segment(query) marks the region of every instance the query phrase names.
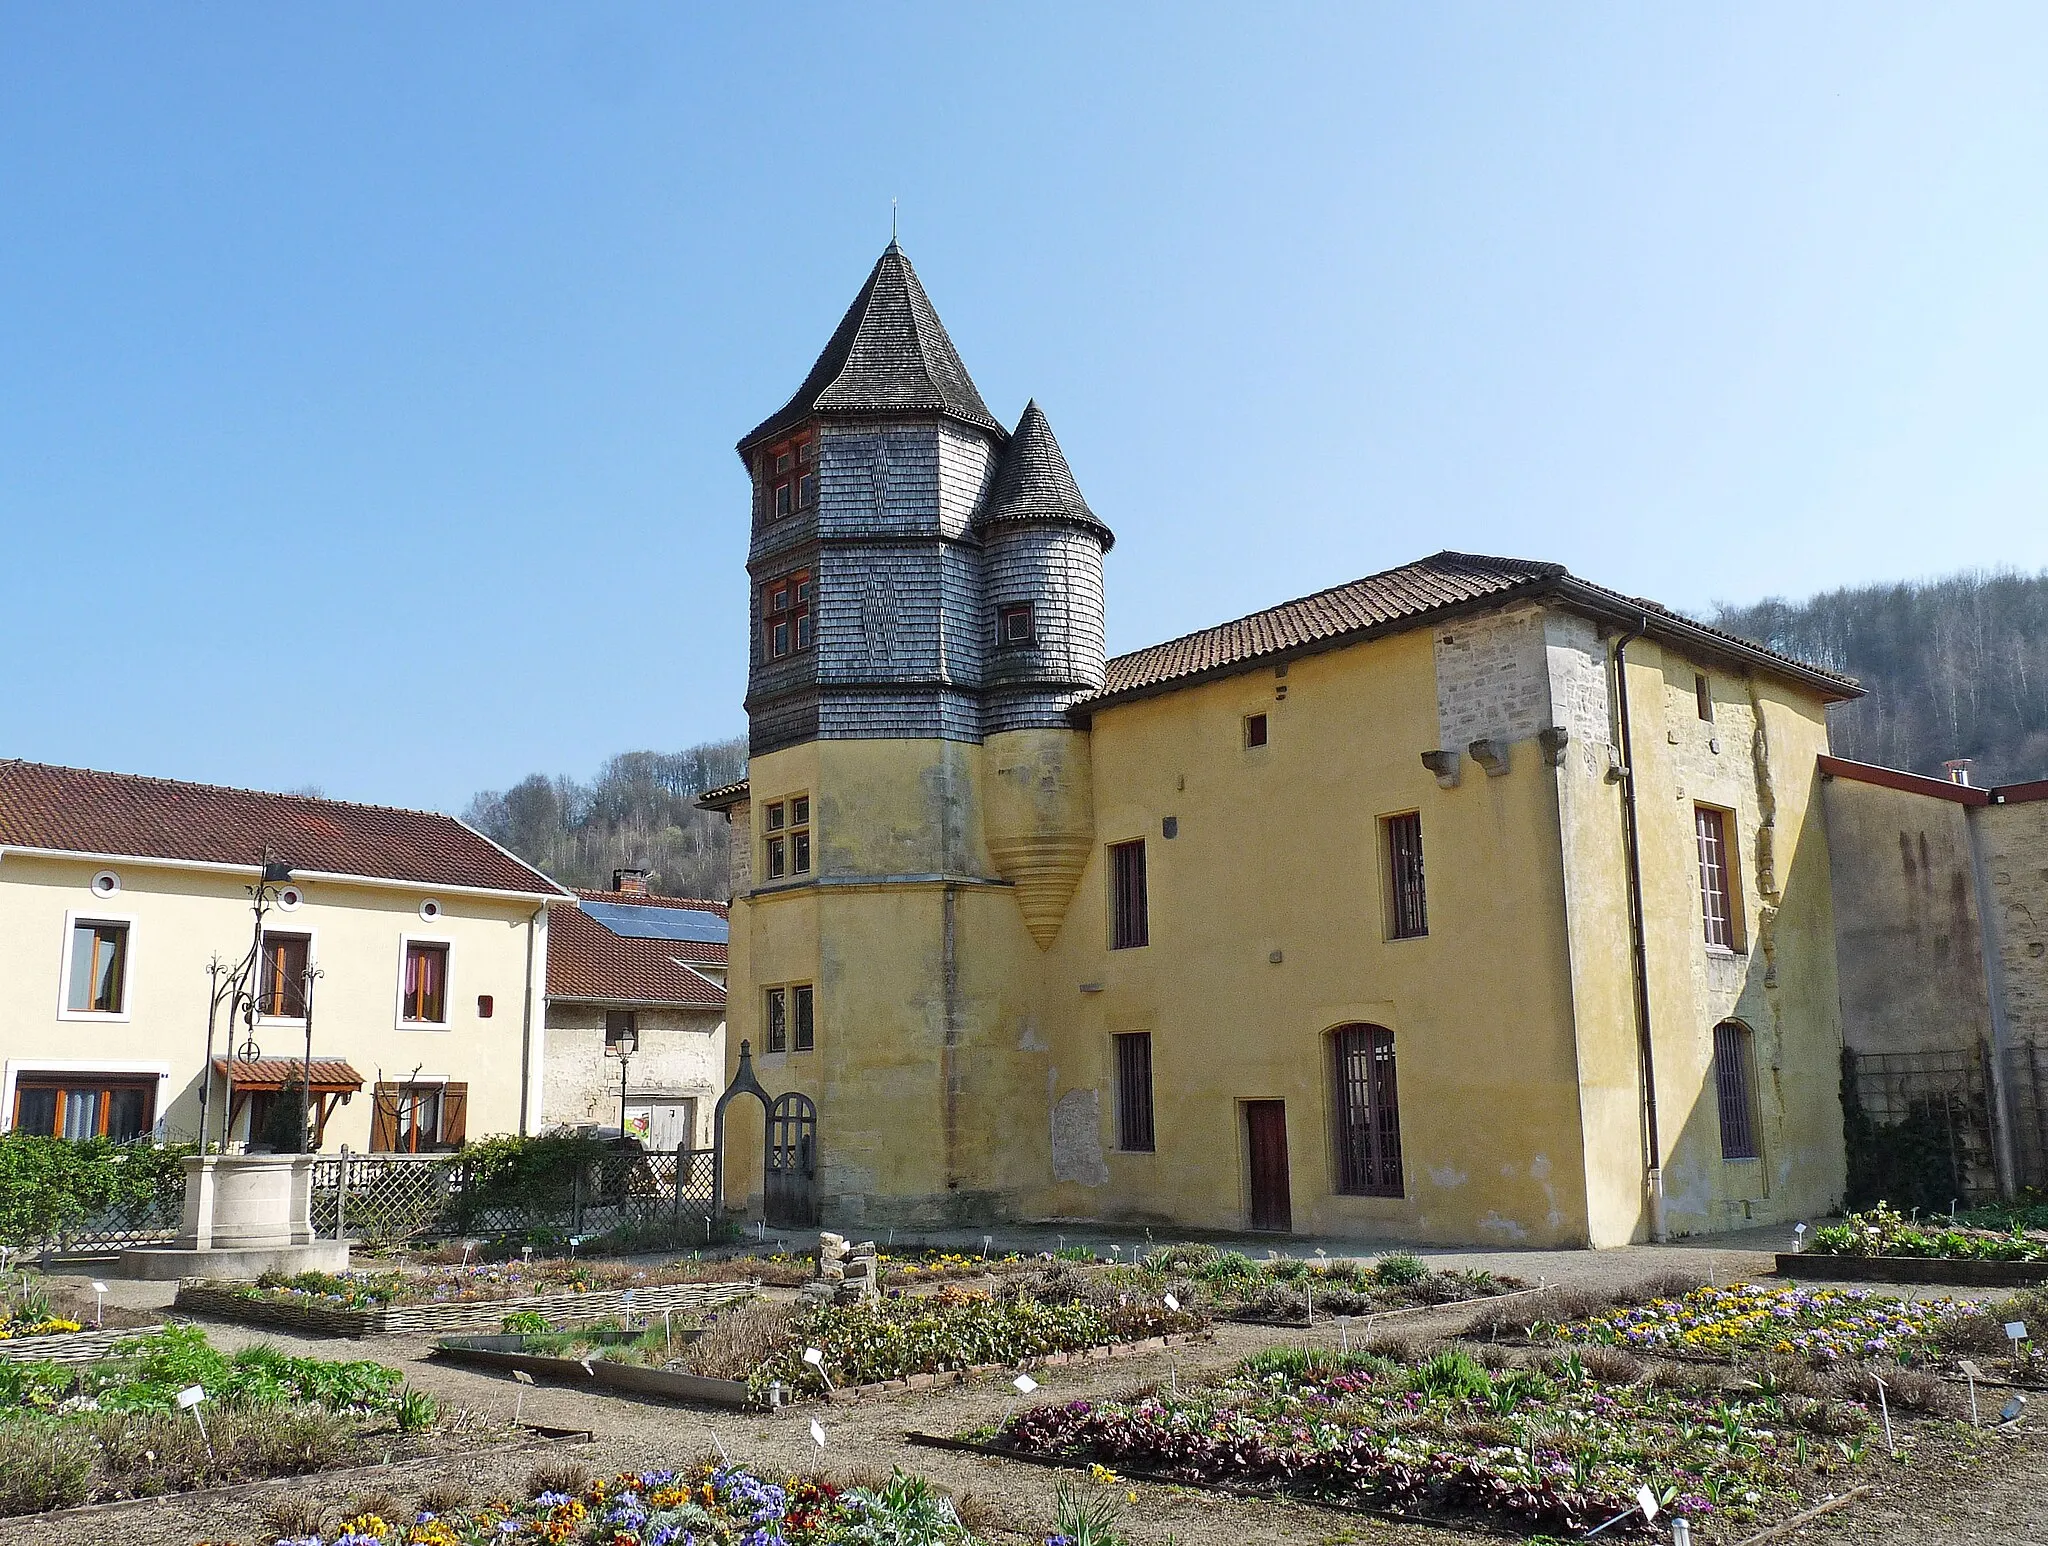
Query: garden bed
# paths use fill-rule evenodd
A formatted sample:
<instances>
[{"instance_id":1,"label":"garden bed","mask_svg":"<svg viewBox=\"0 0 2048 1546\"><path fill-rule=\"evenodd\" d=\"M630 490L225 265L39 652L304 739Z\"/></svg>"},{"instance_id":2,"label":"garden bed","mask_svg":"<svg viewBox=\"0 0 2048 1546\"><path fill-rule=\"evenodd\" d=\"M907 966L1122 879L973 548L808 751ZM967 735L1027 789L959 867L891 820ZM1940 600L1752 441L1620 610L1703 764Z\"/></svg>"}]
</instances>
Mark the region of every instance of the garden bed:
<instances>
[{"instance_id":1,"label":"garden bed","mask_svg":"<svg viewBox=\"0 0 2048 1546\"><path fill-rule=\"evenodd\" d=\"M1625 1518L1646 1486L1665 1512L1686 1515L1709 1538L1800 1506L1805 1492L1852 1475L1871 1455L1875 1418L1864 1402L1836 1393L1816 1395L1644 1379L1633 1359L1607 1377L1592 1371L1607 1360L1570 1351L1518 1365L1498 1349L1491 1369L1456 1348L1420 1360L1278 1347L1209 1380L1182 1380L1174 1391L1035 1406L953 1439L1020 1459L1111 1469L1132 1477L1313 1502L1435 1523L1578 1535L1615 1519L1609 1534L1644 1533L1641 1513ZM1919 1419L1895 1403L1892 1419L1899 1429Z\"/></svg>"},{"instance_id":2,"label":"garden bed","mask_svg":"<svg viewBox=\"0 0 2048 1546\"><path fill-rule=\"evenodd\" d=\"M308 1293L192 1281L180 1285L173 1306L186 1311L304 1331L352 1337L452 1332L497 1327L508 1313L532 1313L553 1321L601 1318L645 1310L701 1313L752 1295L759 1285L751 1281L705 1283L693 1281L501 1297L448 1298L424 1303L337 1304Z\"/></svg>"},{"instance_id":3,"label":"garden bed","mask_svg":"<svg viewBox=\"0 0 2048 1546\"><path fill-rule=\"evenodd\" d=\"M509 1373L523 1372L538 1380L597 1387L682 1401L700 1402L743 1409L757 1404L744 1381L711 1378L679 1369L609 1357L605 1340L593 1340L580 1357L571 1352L541 1351L562 1339L521 1335L451 1337L438 1342L431 1355L440 1360ZM643 1334L637 1331L615 1333L608 1340L629 1346Z\"/></svg>"},{"instance_id":4,"label":"garden bed","mask_svg":"<svg viewBox=\"0 0 2048 1546\"><path fill-rule=\"evenodd\" d=\"M424 1392L406 1388L399 1371L374 1363L297 1358L262 1345L227 1354L212 1347L196 1327L173 1327L123 1341L111 1357L87 1364L15 1363L0 1365L0 1516L141 1497L162 1497L251 1481L391 1460L463 1453L512 1438L510 1426L464 1412L448 1412ZM181 1406L177 1394L196 1385L207 1393L195 1413Z\"/></svg>"},{"instance_id":5,"label":"garden bed","mask_svg":"<svg viewBox=\"0 0 2048 1546\"><path fill-rule=\"evenodd\" d=\"M1776 1273L1787 1278L1914 1284L1924 1283L1968 1287L2017 1287L2048 1284L2048 1260L2020 1261L1962 1258L1836 1255L1811 1251L1777 1254Z\"/></svg>"},{"instance_id":6,"label":"garden bed","mask_svg":"<svg viewBox=\"0 0 2048 1546\"><path fill-rule=\"evenodd\" d=\"M108 1327L70 1332L57 1332L0 1339L0 1360L19 1362L79 1363L101 1359L109 1355L120 1342L163 1329L161 1324L148 1324L140 1327Z\"/></svg>"},{"instance_id":7,"label":"garden bed","mask_svg":"<svg viewBox=\"0 0 2048 1546\"><path fill-rule=\"evenodd\" d=\"M1485 1272L1431 1270L1423 1259L1404 1253L1388 1254L1369 1264L1342 1258L1330 1260L1271 1255L1261 1262L1239 1252L1199 1244L1170 1246L1149 1252L1136 1267L1109 1267L1106 1277L1117 1285L1157 1296L1170 1292L1183 1304L1197 1304L1219 1318L1255 1324L1305 1328L1317 1317L1373 1316L1525 1293L1532 1287L1519 1278Z\"/></svg>"}]
</instances>

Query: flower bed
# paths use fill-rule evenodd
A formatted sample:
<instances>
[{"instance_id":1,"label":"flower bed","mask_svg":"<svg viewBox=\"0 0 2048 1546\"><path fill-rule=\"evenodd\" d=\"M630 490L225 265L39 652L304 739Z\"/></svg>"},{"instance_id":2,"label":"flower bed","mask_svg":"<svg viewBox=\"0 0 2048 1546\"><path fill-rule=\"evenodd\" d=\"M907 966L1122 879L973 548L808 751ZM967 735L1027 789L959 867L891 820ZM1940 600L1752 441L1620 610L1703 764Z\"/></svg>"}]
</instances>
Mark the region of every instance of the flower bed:
<instances>
[{"instance_id":1,"label":"flower bed","mask_svg":"<svg viewBox=\"0 0 2048 1546\"><path fill-rule=\"evenodd\" d=\"M1747 1353L1793 1354L1816 1364L1861 1359L1920 1365L1938 1360L1943 1327L1972 1310L1970 1306L1945 1298L1912 1302L1857 1289L1737 1284L1699 1288L1679 1298L1656 1298L1639 1305L1619 1306L1549 1329L1560 1342L1621 1347L1633 1351L1732 1357Z\"/></svg>"},{"instance_id":2,"label":"flower bed","mask_svg":"<svg viewBox=\"0 0 2048 1546\"><path fill-rule=\"evenodd\" d=\"M1793 1483L1819 1452L1832 1467L1836 1433L1857 1436L1838 1458L1860 1457L1870 1417L1860 1404L1793 1396L1661 1389L1655 1384L1603 1384L1573 1356L1560 1358L1553 1374L1530 1368L1491 1372L1455 1349L1419 1363L1281 1347L1247 1360L1215 1383L1139 1398L1038 1406L1016 1414L998 1428L969 1435L1003 1453L1120 1468L1133 1476L1300 1497L1435 1518L1478 1518L1523 1529L1578 1534L1632 1508L1637 1487L1648 1486L1666 1508L1693 1517L1746 1521L1797 1495ZM1616 1525L1610 1535L1643 1528L1639 1515Z\"/></svg>"},{"instance_id":3,"label":"flower bed","mask_svg":"<svg viewBox=\"0 0 2048 1546\"><path fill-rule=\"evenodd\" d=\"M400 1372L375 1363L291 1357L263 1345L223 1354L194 1327L172 1327L124 1341L112 1357L86 1365L0 1364L0 1514L18 1514L129 1497L152 1496L474 1446L507 1438L509 1431L466 1414L444 1414L430 1396L404 1387ZM177 1393L196 1384L207 1392L198 1420L177 1405Z\"/></svg>"},{"instance_id":4,"label":"flower bed","mask_svg":"<svg viewBox=\"0 0 2048 1546\"><path fill-rule=\"evenodd\" d=\"M1936 1258L1957 1261L2018 1262L2048 1263L2048 1233L2028 1233L2016 1224L2004 1230L1976 1227L1960 1222L1935 1219L1923 1226L1882 1203L1865 1212L1850 1214L1839 1223L1817 1229L1803 1254L1820 1256Z\"/></svg>"},{"instance_id":5,"label":"flower bed","mask_svg":"<svg viewBox=\"0 0 2048 1546\"><path fill-rule=\"evenodd\" d=\"M1039 1298L1024 1288L999 1298L948 1287L931 1296L868 1300L859 1304L799 1306L784 1312L770 1340L768 1353L743 1376L759 1398L777 1380L797 1394L820 1395L830 1386L846 1388L986 1366L1018 1366L1046 1356L1199 1331L1209 1324L1205 1316L1152 1301L1099 1303L1081 1297ZM822 1367L805 1362L803 1352L814 1347L823 1355Z\"/></svg>"},{"instance_id":6,"label":"flower bed","mask_svg":"<svg viewBox=\"0 0 2048 1546\"><path fill-rule=\"evenodd\" d=\"M1263 1261L1206 1245L1178 1245L1149 1252L1137 1268L1110 1268L1110 1280L1155 1295L1173 1290L1184 1303L1199 1303L1225 1318L1263 1324L1304 1325L1311 1315L1369 1315L1495 1297L1529 1288L1522 1279L1483 1272L1431 1270L1422 1259L1405 1253L1388 1254L1370 1265L1349 1259L1321 1260L1275 1256Z\"/></svg>"},{"instance_id":7,"label":"flower bed","mask_svg":"<svg viewBox=\"0 0 2048 1546\"><path fill-rule=\"evenodd\" d=\"M496 1326L507 1313L529 1312L553 1321L602 1318L641 1309L703 1312L752 1294L758 1285L747 1281L665 1281L658 1268L640 1272L621 1267L570 1278L507 1274L504 1268L479 1268L419 1289L412 1274L329 1275L312 1274L270 1285L182 1283L173 1303L179 1308L234 1319L347 1336L383 1335L467 1330ZM533 1292L551 1282L563 1285L557 1292Z\"/></svg>"},{"instance_id":8,"label":"flower bed","mask_svg":"<svg viewBox=\"0 0 2048 1546\"><path fill-rule=\"evenodd\" d=\"M813 1476L772 1481L743 1466L724 1464L649 1470L578 1482L574 1465L540 1466L533 1475L542 1485L523 1501L504 1499L445 1508L412 1510L410 1518L392 1519L361 1513L325 1522L318 1529L277 1539L277 1546L500 1546L541 1541L571 1546L806 1546L831 1542L941 1546L972 1546L950 1498L922 1478L898 1473L871 1486L843 1488ZM1111 1546L1111 1537L1097 1536L1098 1546Z\"/></svg>"}]
</instances>

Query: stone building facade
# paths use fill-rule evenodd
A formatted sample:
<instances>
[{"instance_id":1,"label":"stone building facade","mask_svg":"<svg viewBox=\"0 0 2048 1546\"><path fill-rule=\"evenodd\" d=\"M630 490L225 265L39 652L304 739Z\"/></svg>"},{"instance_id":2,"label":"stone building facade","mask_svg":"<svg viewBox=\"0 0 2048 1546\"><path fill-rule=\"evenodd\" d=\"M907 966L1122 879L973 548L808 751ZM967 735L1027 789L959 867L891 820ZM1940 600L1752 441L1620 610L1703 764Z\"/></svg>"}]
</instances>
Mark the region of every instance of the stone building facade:
<instances>
[{"instance_id":1,"label":"stone building facade","mask_svg":"<svg viewBox=\"0 0 2048 1546\"><path fill-rule=\"evenodd\" d=\"M1855 695L1854 683L1543 564L1446 552L1128 655L1105 660L1103 556L1111 545L1035 403L1005 432L975 389L900 249L890 245L795 397L739 443L751 482L749 780L705 799L733 820L732 1068L745 1041L763 1087L817 1124L767 1162L802 1170L830 1223L1084 1218L1462 1241L1606 1244L1819 1212L1841 1195L1840 1027L1826 833L1816 818L1826 704ZM759 1120L732 1107L727 1197L769 1207Z\"/></svg>"}]
</instances>

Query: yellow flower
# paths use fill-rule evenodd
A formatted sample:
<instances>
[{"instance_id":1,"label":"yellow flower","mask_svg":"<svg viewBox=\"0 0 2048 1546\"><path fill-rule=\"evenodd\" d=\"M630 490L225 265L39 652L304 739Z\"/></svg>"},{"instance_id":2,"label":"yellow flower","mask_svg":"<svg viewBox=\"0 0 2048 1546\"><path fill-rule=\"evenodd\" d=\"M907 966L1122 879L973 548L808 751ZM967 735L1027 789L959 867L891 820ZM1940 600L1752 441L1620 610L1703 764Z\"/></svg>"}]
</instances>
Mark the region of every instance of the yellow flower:
<instances>
[{"instance_id":1,"label":"yellow flower","mask_svg":"<svg viewBox=\"0 0 2048 1546\"><path fill-rule=\"evenodd\" d=\"M1091 1464L1090 1469L1091 1480L1098 1485L1106 1486L1115 1484L1119 1479L1114 1471L1109 1468L1099 1464Z\"/></svg>"}]
</instances>

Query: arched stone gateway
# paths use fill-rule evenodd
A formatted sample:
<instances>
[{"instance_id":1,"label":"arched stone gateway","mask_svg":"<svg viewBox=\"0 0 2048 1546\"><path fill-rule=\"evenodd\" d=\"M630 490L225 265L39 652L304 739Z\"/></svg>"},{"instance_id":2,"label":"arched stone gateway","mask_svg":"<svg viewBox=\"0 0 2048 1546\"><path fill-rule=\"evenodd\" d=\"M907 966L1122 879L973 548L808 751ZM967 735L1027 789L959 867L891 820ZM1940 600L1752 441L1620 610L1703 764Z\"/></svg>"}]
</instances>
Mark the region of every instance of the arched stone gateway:
<instances>
[{"instance_id":1,"label":"arched stone gateway","mask_svg":"<svg viewBox=\"0 0 2048 1546\"><path fill-rule=\"evenodd\" d=\"M760 1099L764 1113L764 1211L767 1223L782 1227L812 1227L821 1221L817 1185L817 1117L815 1103L807 1095L793 1091L774 1098L760 1084L752 1069L750 1041L742 1040L739 1068L714 1109L712 1205L715 1213L723 1214L726 1109L735 1098L745 1095Z\"/></svg>"}]
</instances>

